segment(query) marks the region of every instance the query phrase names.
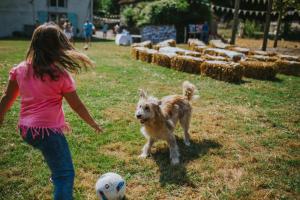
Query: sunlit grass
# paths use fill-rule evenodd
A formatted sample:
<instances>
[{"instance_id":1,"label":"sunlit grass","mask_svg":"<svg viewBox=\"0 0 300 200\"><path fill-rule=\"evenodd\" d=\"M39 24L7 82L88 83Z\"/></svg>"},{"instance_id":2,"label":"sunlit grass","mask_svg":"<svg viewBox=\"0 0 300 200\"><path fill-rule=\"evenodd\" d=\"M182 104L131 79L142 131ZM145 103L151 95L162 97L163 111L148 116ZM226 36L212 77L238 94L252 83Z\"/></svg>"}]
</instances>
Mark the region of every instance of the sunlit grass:
<instances>
[{"instance_id":1,"label":"sunlit grass","mask_svg":"<svg viewBox=\"0 0 300 200\"><path fill-rule=\"evenodd\" d=\"M112 42L95 42L86 53L95 61L96 67L75 76L78 93L93 115L104 127L104 133L100 135L96 134L72 112L68 105L64 105L66 117L72 126L72 133L67 135L76 170L75 191L75 199L96 199L94 185L99 175L109 171L117 172L127 179L127 199L296 199L300 192L300 144L299 140L300 126L300 77L277 75L279 81L274 82L245 79L245 83L239 85L227 83L196 75L188 74L130 59L129 47L118 47ZM139 131L140 125L134 118L135 105L138 99L138 89L143 88L158 97L170 94L181 93L181 84L186 79L195 84L199 90L200 99L193 102L194 109L191 125L192 146L188 148L184 146L180 127L177 132L181 155L181 166L170 167L167 144L159 141L152 150L152 157L145 160L137 159L145 140ZM49 180L50 174L39 152L25 144L16 131L19 107L19 102L16 102L6 116L4 125L0 130L0 199L10 200L35 199L51 199L52 186ZM1 91L4 89L10 68L23 60L29 42L2 40L0 44L0 77ZM84 45L77 42L76 47L82 51Z\"/></svg>"}]
</instances>

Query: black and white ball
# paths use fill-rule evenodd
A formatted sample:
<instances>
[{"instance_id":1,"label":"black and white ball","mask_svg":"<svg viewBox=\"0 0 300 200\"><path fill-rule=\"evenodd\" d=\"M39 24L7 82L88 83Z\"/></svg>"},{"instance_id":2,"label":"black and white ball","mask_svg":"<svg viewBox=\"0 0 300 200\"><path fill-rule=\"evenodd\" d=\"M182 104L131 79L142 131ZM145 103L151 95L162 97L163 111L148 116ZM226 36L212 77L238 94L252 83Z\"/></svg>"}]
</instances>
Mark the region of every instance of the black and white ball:
<instances>
[{"instance_id":1,"label":"black and white ball","mask_svg":"<svg viewBox=\"0 0 300 200\"><path fill-rule=\"evenodd\" d=\"M125 180L119 175L115 173L110 172L105 174L104 174L97 180L95 188L96 189L96 193L99 199L102 200L120 200L124 198L125 197L125 193L126 185Z\"/></svg>"}]
</instances>

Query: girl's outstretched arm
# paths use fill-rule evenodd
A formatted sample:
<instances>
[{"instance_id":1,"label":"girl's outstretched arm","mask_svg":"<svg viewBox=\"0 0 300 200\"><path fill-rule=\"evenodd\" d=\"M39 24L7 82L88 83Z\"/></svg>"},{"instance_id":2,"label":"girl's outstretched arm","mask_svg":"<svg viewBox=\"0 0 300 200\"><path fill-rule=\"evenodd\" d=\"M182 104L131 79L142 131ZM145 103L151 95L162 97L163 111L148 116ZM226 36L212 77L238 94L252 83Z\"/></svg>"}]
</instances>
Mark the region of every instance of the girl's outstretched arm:
<instances>
[{"instance_id":1,"label":"girl's outstretched arm","mask_svg":"<svg viewBox=\"0 0 300 200\"><path fill-rule=\"evenodd\" d=\"M16 80L10 80L8 83L8 85L2 97L1 96L0 105L0 126L3 122L5 113L8 111L18 96L19 94L19 88L18 84Z\"/></svg>"},{"instance_id":2,"label":"girl's outstretched arm","mask_svg":"<svg viewBox=\"0 0 300 200\"><path fill-rule=\"evenodd\" d=\"M83 120L93 128L94 128L96 132L102 132L102 130L101 126L96 123L89 113L85 106L80 99L75 90L74 92L64 93L63 95L70 106Z\"/></svg>"}]
</instances>

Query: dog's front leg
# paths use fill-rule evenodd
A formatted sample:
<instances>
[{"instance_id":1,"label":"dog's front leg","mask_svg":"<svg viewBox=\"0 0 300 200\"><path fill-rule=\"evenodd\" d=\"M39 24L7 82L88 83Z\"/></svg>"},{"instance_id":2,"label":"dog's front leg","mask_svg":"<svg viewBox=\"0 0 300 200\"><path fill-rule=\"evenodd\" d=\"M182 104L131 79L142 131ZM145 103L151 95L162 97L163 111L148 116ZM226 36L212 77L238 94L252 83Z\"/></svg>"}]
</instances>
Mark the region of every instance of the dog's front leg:
<instances>
[{"instance_id":1,"label":"dog's front leg","mask_svg":"<svg viewBox=\"0 0 300 200\"><path fill-rule=\"evenodd\" d=\"M154 142L155 141L151 138L149 138L147 142L144 146L142 150L142 152L140 156L138 157L144 158L148 157L150 154L151 148Z\"/></svg>"},{"instance_id":2,"label":"dog's front leg","mask_svg":"<svg viewBox=\"0 0 300 200\"><path fill-rule=\"evenodd\" d=\"M173 133L171 133L169 139L168 137L168 141L170 152L170 157L172 166L173 165L179 164L179 156L180 156L177 144L176 139Z\"/></svg>"}]
</instances>

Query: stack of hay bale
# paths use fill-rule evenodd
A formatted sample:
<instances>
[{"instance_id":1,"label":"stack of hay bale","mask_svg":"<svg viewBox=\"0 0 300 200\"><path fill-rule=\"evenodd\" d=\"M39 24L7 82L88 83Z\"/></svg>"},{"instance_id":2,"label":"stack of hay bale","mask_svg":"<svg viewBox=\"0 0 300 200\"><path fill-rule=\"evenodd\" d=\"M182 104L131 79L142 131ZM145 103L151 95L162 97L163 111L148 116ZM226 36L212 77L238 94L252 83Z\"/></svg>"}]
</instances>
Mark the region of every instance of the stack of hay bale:
<instances>
[{"instance_id":1,"label":"stack of hay bale","mask_svg":"<svg viewBox=\"0 0 300 200\"><path fill-rule=\"evenodd\" d=\"M267 80L273 80L278 72L276 63L272 62L253 61L241 61L240 64L243 68L243 74L245 77L258 79Z\"/></svg>"},{"instance_id":2,"label":"stack of hay bale","mask_svg":"<svg viewBox=\"0 0 300 200\"><path fill-rule=\"evenodd\" d=\"M189 39L188 42L188 46L190 50L194 50L195 47L200 46L206 46L205 43L204 43L201 41L197 39Z\"/></svg>"},{"instance_id":3,"label":"stack of hay bale","mask_svg":"<svg viewBox=\"0 0 300 200\"><path fill-rule=\"evenodd\" d=\"M240 62L240 63L243 68L243 73L245 77L264 80L274 80L278 71L277 65L275 63L276 59L277 61L276 53L272 52L260 51L249 51L248 53L248 57L244 60Z\"/></svg>"},{"instance_id":4,"label":"stack of hay bale","mask_svg":"<svg viewBox=\"0 0 300 200\"><path fill-rule=\"evenodd\" d=\"M214 48L223 49L227 49L235 46L224 43L220 40L210 40L209 43L210 46Z\"/></svg>"},{"instance_id":5,"label":"stack of hay bale","mask_svg":"<svg viewBox=\"0 0 300 200\"><path fill-rule=\"evenodd\" d=\"M176 47L176 41L173 39L168 39L170 40L166 40L159 43L153 46L154 49L157 50L158 50L163 47L170 47L168 46L172 47Z\"/></svg>"},{"instance_id":6,"label":"stack of hay bale","mask_svg":"<svg viewBox=\"0 0 300 200\"><path fill-rule=\"evenodd\" d=\"M200 74L200 65L205 61L199 57L197 59L197 57L182 55L178 55L180 56L176 56L171 59L171 68L175 69L176 70L185 72L189 73Z\"/></svg>"},{"instance_id":7,"label":"stack of hay bale","mask_svg":"<svg viewBox=\"0 0 300 200\"><path fill-rule=\"evenodd\" d=\"M233 62L229 62L217 60L207 60L201 64L201 74L208 76L215 79L230 82L240 82L242 78L243 74L242 68L240 64Z\"/></svg>"},{"instance_id":8,"label":"stack of hay bale","mask_svg":"<svg viewBox=\"0 0 300 200\"><path fill-rule=\"evenodd\" d=\"M278 71L285 74L300 75L300 58L295 56L280 55L273 52L255 51L250 51L250 49L235 46L222 43L222 41L216 40L210 41L210 46L207 46L202 42L196 39L189 39L188 44L190 50L176 47L176 43L175 40L167 40L154 45L150 41L134 44L132 45L131 54L134 59L138 59L145 62L151 63L181 71L190 73L206 75L215 79L231 82L240 82L243 76L246 77L258 79L265 79L267 80L274 79Z\"/></svg>"},{"instance_id":9,"label":"stack of hay bale","mask_svg":"<svg viewBox=\"0 0 300 200\"><path fill-rule=\"evenodd\" d=\"M288 75L300 76L300 57L287 55L278 55L278 59L279 58L276 62L276 63L278 67L279 73L285 74Z\"/></svg>"}]
</instances>

